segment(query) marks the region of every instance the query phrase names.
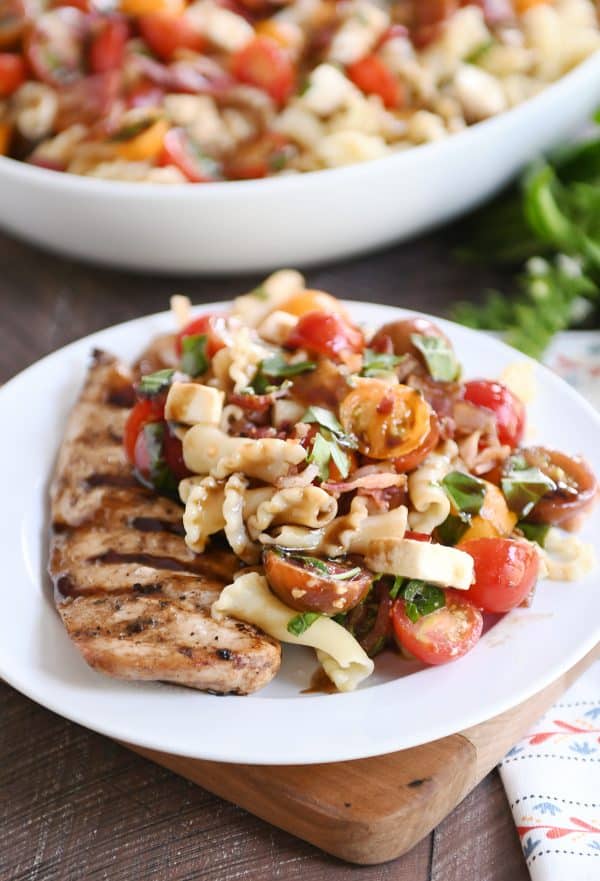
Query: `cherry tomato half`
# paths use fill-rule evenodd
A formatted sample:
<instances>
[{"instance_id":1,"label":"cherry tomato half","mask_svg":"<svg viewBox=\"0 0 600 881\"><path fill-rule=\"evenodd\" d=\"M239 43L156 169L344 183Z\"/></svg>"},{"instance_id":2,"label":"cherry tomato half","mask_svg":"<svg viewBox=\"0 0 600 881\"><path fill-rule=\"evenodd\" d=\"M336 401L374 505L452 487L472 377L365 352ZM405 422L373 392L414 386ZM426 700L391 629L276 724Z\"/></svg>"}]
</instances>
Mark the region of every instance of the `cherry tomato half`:
<instances>
[{"instance_id":1,"label":"cherry tomato half","mask_svg":"<svg viewBox=\"0 0 600 881\"><path fill-rule=\"evenodd\" d=\"M481 612L459 592L448 588L445 592L446 605L420 618L415 623L406 615L404 599L395 600L392 611L392 623L396 639L405 650L426 664L437 665L459 658L472 649L481 636L483 621Z\"/></svg>"},{"instance_id":2,"label":"cherry tomato half","mask_svg":"<svg viewBox=\"0 0 600 881\"><path fill-rule=\"evenodd\" d=\"M285 168L289 158L296 151L289 140L281 134L276 132L266 132L260 136L238 146L235 152L226 160L226 173L228 178L239 180L262 178Z\"/></svg>"},{"instance_id":3,"label":"cherry tomato half","mask_svg":"<svg viewBox=\"0 0 600 881\"><path fill-rule=\"evenodd\" d=\"M182 341L185 337L206 334L208 338L207 341L206 354L209 359L213 357L218 351L226 346L223 337L225 330L225 320L228 313L220 312L208 312L194 319L190 322L178 333L175 343L177 353L181 356L182 350Z\"/></svg>"},{"instance_id":4,"label":"cherry tomato half","mask_svg":"<svg viewBox=\"0 0 600 881\"><path fill-rule=\"evenodd\" d=\"M423 318L414 318L391 322L380 328L371 341L370 347L378 351L386 351L388 347L388 340L391 341L392 351L397 356L408 354L417 360L425 368L426 364L423 355L412 342L411 336L415 334L425 336L432 336L443 340L451 351L453 348L451 342L442 330L435 323Z\"/></svg>"},{"instance_id":5,"label":"cherry tomato half","mask_svg":"<svg viewBox=\"0 0 600 881\"><path fill-rule=\"evenodd\" d=\"M598 497L598 481L588 464L581 457L571 457L562 452L539 447L532 447L520 451L528 466L538 468L555 482L557 489L547 493L537 502L527 519L534 522L560 526L567 529L571 526L577 528L580 517L592 508Z\"/></svg>"},{"instance_id":6,"label":"cherry tomato half","mask_svg":"<svg viewBox=\"0 0 600 881\"><path fill-rule=\"evenodd\" d=\"M432 411L418 391L402 384L392 385L381 379L361 379L340 404L340 421L345 431L356 436L360 453L376 459L403 459L422 447L429 437L432 430Z\"/></svg>"},{"instance_id":7,"label":"cherry tomato half","mask_svg":"<svg viewBox=\"0 0 600 881\"><path fill-rule=\"evenodd\" d=\"M165 396L161 396L139 400L132 409L125 424L123 443L128 460L132 465L136 465L136 443L143 427L147 424L153 422L158 422L164 420L164 414Z\"/></svg>"},{"instance_id":8,"label":"cherry tomato half","mask_svg":"<svg viewBox=\"0 0 600 881\"><path fill-rule=\"evenodd\" d=\"M5 98L11 95L25 81L27 74L25 63L21 56L15 53L0 53L0 98Z\"/></svg>"},{"instance_id":9,"label":"cherry tomato half","mask_svg":"<svg viewBox=\"0 0 600 881\"><path fill-rule=\"evenodd\" d=\"M376 55L369 55L350 65L347 70L348 76L361 91L368 95L376 94L380 97L385 107L389 109L397 109L404 104L404 90L402 85L382 60Z\"/></svg>"},{"instance_id":10,"label":"cherry tomato half","mask_svg":"<svg viewBox=\"0 0 600 881\"><path fill-rule=\"evenodd\" d=\"M265 574L272 590L284 603L292 608L302 612L309 611L331 615L346 612L358 605L367 594L372 583L373 575L367 570L362 568L350 577L344 577L356 569L352 564L328 560L317 560L311 557L292 556L269 550L264 555Z\"/></svg>"},{"instance_id":11,"label":"cherry tomato half","mask_svg":"<svg viewBox=\"0 0 600 881\"><path fill-rule=\"evenodd\" d=\"M166 61L170 60L177 49L185 48L195 52L201 52L205 45L205 39L198 29L186 15L174 15L166 13L153 13L139 16L138 23L142 36L152 51L160 58Z\"/></svg>"},{"instance_id":12,"label":"cherry tomato half","mask_svg":"<svg viewBox=\"0 0 600 881\"><path fill-rule=\"evenodd\" d=\"M506 612L522 603L535 587L539 574L539 557L533 545L527 542L504 538L481 538L461 542L458 547L473 557L475 570L475 581L465 593L466 597L479 608L489 612L498 613Z\"/></svg>"},{"instance_id":13,"label":"cherry tomato half","mask_svg":"<svg viewBox=\"0 0 600 881\"><path fill-rule=\"evenodd\" d=\"M89 65L92 73L102 73L120 68L123 62L126 44L129 34L127 22L123 18L116 16L107 16L102 19L97 30L92 39L89 50Z\"/></svg>"},{"instance_id":14,"label":"cherry tomato half","mask_svg":"<svg viewBox=\"0 0 600 881\"><path fill-rule=\"evenodd\" d=\"M295 68L286 51L275 41L267 37L256 37L233 55L231 61L231 71L234 77L241 82L254 86L263 90L278 104L282 105L292 94L295 84Z\"/></svg>"},{"instance_id":15,"label":"cherry tomato half","mask_svg":"<svg viewBox=\"0 0 600 881\"><path fill-rule=\"evenodd\" d=\"M220 167L217 162L203 153L183 128L170 128L164 136L162 151L159 161L160 165L175 165L191 183L205 183L221 179Z\"/></svg>"},{"instance_id":16,"label":"cherry tomato half","mask_svg":"<svg viewBox=\"0 0 600 881\"><path fill-rule=\"evenodd\" d=\"M362 333L356 328L351 325L338 314L316 310L304 314L299 320L286 342L286 346L293 348L304 348L337 361L342 360L343 356L350 353L360 353L364 348L364 339Z\"/></svg>"},{"instance_id":17,"label":"cherry tomato half","mask_svg":"<svg viewBox=\"0 0 600 881\"><path fill-rule=\"evenodd\" d=\"M464 389L464 399L477 406L490 410L495 414L499 443L514 448L519 445L523 438L526 418L524 405L507 387L496 381L484 380L474 380L466 383Z\"/></svg>"}]
</instances>

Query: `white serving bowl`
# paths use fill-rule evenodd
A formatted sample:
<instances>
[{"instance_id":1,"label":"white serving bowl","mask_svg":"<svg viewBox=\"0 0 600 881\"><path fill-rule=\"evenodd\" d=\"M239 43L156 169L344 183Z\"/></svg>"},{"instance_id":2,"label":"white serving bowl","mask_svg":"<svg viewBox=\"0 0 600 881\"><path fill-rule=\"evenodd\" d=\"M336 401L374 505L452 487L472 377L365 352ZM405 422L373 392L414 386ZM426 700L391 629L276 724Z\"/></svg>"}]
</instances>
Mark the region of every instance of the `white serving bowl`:
<instances>
[{"instance_id":1,"label":"white serving bowl","mask_svg":"<svg viewBox=\"0 0 600 881\"><path fill-rule=\"evenodd\" d=\"M509 111L443 140L397 153L384 158L339 169L253 181L171 186L107 181L48 171L0 156L0 226L35 243L61 253L116 266L148 271L184 273L237 273L270 269L285 265L302 266L350 256L405 239L460 214L486 199L514 176L537 154L562 142L600 103L600 56L600 51L534 98Z\"/></svg>"}]
</instances>

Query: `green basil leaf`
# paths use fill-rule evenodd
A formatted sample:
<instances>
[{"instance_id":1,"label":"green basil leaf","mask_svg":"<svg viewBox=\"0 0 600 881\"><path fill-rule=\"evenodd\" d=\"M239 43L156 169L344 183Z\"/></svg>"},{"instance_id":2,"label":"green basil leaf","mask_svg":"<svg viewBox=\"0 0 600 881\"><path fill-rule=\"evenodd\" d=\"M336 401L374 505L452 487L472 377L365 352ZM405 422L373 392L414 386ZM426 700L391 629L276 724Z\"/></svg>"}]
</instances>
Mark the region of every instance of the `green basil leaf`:
<instances>
[{"instance_id":1,"label":"green basil leaf","mask_svg":"<svg viewBox=\"0 0 600 881\"><path fill-rule=\"evenodd\" d=\"M330 456L338 470L342 479L346 479L348 477L350 469L350 461L347 453L342 450L336 441L334 440L328 442L330 449Z\"/></svg>"},{"instance_id":2,"label":"green basil leaf","mask_svg":"<svg viewBox=\"0 0 600 881\"><path fill-rule=\"evenodd\" d=\"M557 487L554 481L537 467L521 468L515 468L513 464L509 471L502 477L501 486L509 508L521 518L526 517L538 502L546 493L555 491Z\"/></svg>"},{"instance_id":3,"label":"green basil leaf","mask_svg":"<svg viewBox=\"0 0 600 881\"><path fill-rule=\"evenodd\" d=\"M450 499L458 510L460 518L466 521L473 515L478 514L482 507L486 490L485 482L464 472L454 471L448 474L442 479L441 484Z\"/></svg>"},{"instance_id":4,"label":"green basil leaf","mask_svg":"<svg viewBox=\"0 0 600 881\"><path fill-rule=\"evenodd\" d=\"M450 546L455 546L460 540L469 527L469 522L461 517L450 514L443 523L436 528L436 535L438 539L442 544Z\"/></svg>"},{"instance_id":5,"label":"green basil leaf","mask_svg":"<svg viewBox=\"0 0 600 881\"><path fill-rule=\"evenodd\" d=\"M516 524L518 528L528 540L536 543L543 548L550 528L550 524L537 524L520 521Z\"/></svg>"},{"instance_id":6,"label":"green basil leaf","mask_svg":"<svg viewBox=\"0 0 600 881\"><path fill-rule=\"evenodd\" d=\"M174 374L174 369L164 369L148 374L142 377L137 386L137 391L144 396L153 396L163 391L170 386L172 378Z\"/></svg>"},{"instance_id":7,"label":"green basil leaf","mask_svg":"<svg viewBox=\"0 0 600 881\"><path fill-rule=\"evenodd\" d=\"M207 346L208 336L204 334L184 336L182 342L181 368L183 372L193 378L204 374L208 369L210 363L207 354Z\"/></svg>"},{"instance_id":8,"label":"green basil leaf","mask_svg":"<svg viewBox=\"0 0 600 881\"><path fill-rule=\"evenodd\" d=\"M296 636L301 636L317 619L321 617L321 613L311 612L305 612L299 614L291 619L290 620L287 625L288 632Z\"/></svg>"},{"instance_id":9,"label":"green basil leaf","mask_svg":"<svg viewBox=\"0 0 600 881\"><path fill-rule=\"evenodd\" d=\"M328 567L324 561L318 558L307 555L295 554L283 554L280 556L287 556L292 559L296 560L302 564L309 566L325 574L329 573Z\"/></svg>"},{"instance_id":10,"label":"green basil leaf","mask_svg":"<svg viewBox=\"0 0 600 881\"><path fill-rule=\"evenodd\" d=\"M306 423L316 423L321 426L328 429L334 434L342 434L343 430L341 425L333 412L324 408L316 406L311 406L305 412L300 421Z\"/></svg>"},{"instance_id":11,"label":"green basil leaf","mask_svg":"<svg viewBox=\"0 0 600 881\"><path fill-rule=\"evenodd\" d=\"M144 118L123 126L112 135L110 136L109 140L113 142L124 142L132 139L155 124L157 118L153 116L149 116Z\"/></svg>"},{"instance_id":12,"label":"green basil leaf","mask_svg":"<svg viewBox=\"0 0 600 881\"><path fill-rule=\"evenodd\" d=\"M282 355L278 354L262 361L259 366L259 370L265 375L269 377L288 377L297 375L314 370L317 366L316 362L308 361L293 363L286 362Z\"/></svg>"},{"instance_id":13,"label":"green basil leaf","mask_svg":"<svg viewBox=\"0 0 600 881\"><path fill-rule=\"evenodd\" d=\"M330 575L329 577L334 580L341 581L349 580L353 578L361 572L361 568L358 566L346 571L341 573Z\"/></svg>"},{"instance_id":14,"label":"green basil leaf","mask_svg":"<svg viewBox=\"0 0 600 881\"><path fill-rule=\"evenodd\" d=\"M381 353L375 351L367 348L364 353L363 358L363 366L359 374L364 377L373 377L393 373L396 367L406 359L406 355L397 356L393 354Z\"/></svg>"},{"instance_id":15,"label":"green basil leaf","mask_svg":"<svg viewBox=\"0 0 600 881\"><path fill-rule=\"evenodd\" d=\"M459 377L461 370L454 352L445 340L436 336L415 334L411 334L411 341L424 357L429 373L434 380L451 382Z\"/></svg>"},{"instance_id":16,"label":"green basil leaf","mask_svg":"<svg viewBox=\"0 0 600 881\"><path fill-rule=\"evenodd\" d=\"M319 471L319 476L322 481L327 480L329 476L329 464L331 457L331 446L319 432L314 438L310 452L307 458L307 462L316 465Z\"/></svg>"},{"instance_id":17,"label":"green basil leaf","mask_svg":"<svg viewBox=\"0 0 600 881\"><path fill-rule=\"evenodd\" d=\"M444 607L446 603L444 591L438 587L419 580L409 580L401 592L405 602L405 611L408 618L414 623L420 618L433 612L440 608Z\"/></svg>"},{"instance_id":18,"label":"green basil leaf","mask_svg":"<svg viewBox=\"0 0 600 881\"><path fill-rule=\"evenodd\" d=\"M395 576L393 583L389 591L390 598L394 600L396 599L403 588L405 580L405 578L401 576Z\"/></svg>"}]
</instances>

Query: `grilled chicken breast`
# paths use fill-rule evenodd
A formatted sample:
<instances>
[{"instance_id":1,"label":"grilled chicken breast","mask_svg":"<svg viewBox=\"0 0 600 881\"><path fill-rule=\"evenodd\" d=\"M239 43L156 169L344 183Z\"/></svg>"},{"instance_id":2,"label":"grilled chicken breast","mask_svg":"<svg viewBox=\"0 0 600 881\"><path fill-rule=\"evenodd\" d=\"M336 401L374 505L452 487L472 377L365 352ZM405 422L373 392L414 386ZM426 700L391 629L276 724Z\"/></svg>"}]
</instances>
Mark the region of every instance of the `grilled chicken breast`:
<instances>
[{"instance_id":1,"label":"grilled chicken breast","mask_svg":"<svg viewBox=\"0 0 600 881\"><path fill-rule=\"evenodd\" d=\"M69 420L51 488L52 528L49 569L55 588L56 604L68 633L90 666L109 675L125 679L168 681L212 692L246 694L263 687L275 676L280 664L280 644L256 628L232 619L216 622L210 616L210 606L239 565L233 553L215 548L198 557L185 546L179 505L144 488L134 478L123 451L122 435L132 397L132 374L108 353L95 352L84 388Z\"/></svg>"}]
</instances>

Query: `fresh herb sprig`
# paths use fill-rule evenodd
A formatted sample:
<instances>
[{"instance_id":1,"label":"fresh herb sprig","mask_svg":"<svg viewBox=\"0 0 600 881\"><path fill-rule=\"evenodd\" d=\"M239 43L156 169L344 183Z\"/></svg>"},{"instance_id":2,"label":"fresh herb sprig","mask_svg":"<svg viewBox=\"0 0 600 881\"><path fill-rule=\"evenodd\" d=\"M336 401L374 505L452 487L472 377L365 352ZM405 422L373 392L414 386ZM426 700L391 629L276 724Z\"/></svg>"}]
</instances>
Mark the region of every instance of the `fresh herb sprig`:
<instances>
[{"instance_id":1,"label":"fresh herb sprig","mask_svg":"<svg viewBox=\"0 0 600 881\"><path fill-rule=\"evenodd\" d=\"M517 294L510 299L497 292L489 293L483 304L461 303L453 310L453 318L477 329L501 331L509 343L533 357L540 358L556 333L585 319L600 301L600 138L596 133L592 138L557 153L551 160L537 163L526 174L520 187L475 214L463 227L462 235L470 246L459 251L463 258L482 260L499 264L526 261L525 270L516 279Z\"/></svg>"}]
</instances>

